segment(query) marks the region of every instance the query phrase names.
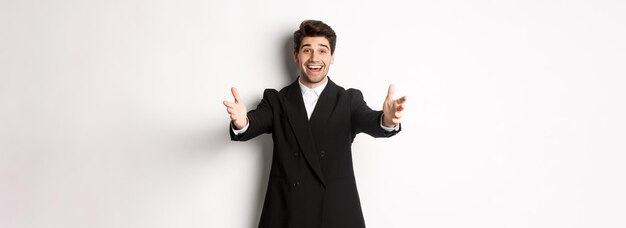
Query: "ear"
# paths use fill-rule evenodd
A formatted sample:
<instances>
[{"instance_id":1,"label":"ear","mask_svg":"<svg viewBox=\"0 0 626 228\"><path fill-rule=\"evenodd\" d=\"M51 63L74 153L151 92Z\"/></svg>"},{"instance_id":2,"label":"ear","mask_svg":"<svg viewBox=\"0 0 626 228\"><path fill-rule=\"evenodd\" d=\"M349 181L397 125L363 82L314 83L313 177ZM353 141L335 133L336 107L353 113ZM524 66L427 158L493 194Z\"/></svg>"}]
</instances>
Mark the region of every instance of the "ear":
<instances>
[{"instance_id":1,"label":"ear","mask_svg":"<svg viewBox=\"0 0 626 228\"><path fill-rule=\"evenodd\" d=\"M330 63L331 64L335 63L334 62L334 54L331 54Z\"/></svg>"},{"instance_id":2,"label":"ear","mask_svg":"<svg viewBox=\"0 0 626 228\"><path fill-rule=\"evenodd\" d=\"M295 63L298 64L299 63L298 56L298 52L294 51L293 54L293 58Z\"/></svg>"}]
</instances>

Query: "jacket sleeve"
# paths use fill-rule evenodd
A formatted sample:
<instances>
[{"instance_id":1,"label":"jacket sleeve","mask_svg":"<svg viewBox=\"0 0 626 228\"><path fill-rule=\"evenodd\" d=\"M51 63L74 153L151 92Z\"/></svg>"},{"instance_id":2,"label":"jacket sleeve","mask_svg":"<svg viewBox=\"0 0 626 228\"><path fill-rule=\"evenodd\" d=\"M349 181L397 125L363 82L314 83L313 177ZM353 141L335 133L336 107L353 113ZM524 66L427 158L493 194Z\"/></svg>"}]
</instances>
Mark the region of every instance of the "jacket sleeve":
<instances>
[{"instance_id":1,"label":"jacket sleeve","mask_svg":"<svg viewBox=\"0 0 626 228\"><path fill-rule=\"evenodd\" d=\"M273 96L276 96L277 91L270 89L266 89L264 92L263 98L258 105L256 109L249 111L247 114L249 125L248 129L244 133L237 135L235 135L231 128L230 123L228 129L232 141L246 141L264 133L271 133L273 125L273 111L271 105L271 100Z\"/></svg>"},{"instance_id":2,"label":"jacket sleeve","mask_svg":"<svg viewBox=\"0 0 626 228\"><path fill-rule=\"evenodd\" d=\"M361 132L365 133L373 137L390 137L398 133L401 129L401 124L398 130L389 132L383 129L380 124L383 112L379 111L372 110L366 103L363 98L361 91L354 89L349 89L348 91L351 97L351 103L350 101L351 109L351 121L353 136Z\"/></svg>"}]
</instances>

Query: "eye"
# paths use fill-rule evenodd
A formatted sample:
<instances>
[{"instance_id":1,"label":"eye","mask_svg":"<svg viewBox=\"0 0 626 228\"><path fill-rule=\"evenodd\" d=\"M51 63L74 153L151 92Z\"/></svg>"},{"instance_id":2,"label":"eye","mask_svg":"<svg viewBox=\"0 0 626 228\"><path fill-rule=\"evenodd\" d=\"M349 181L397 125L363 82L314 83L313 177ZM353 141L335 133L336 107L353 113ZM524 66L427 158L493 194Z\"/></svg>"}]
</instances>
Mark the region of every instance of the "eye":
<instances>
[{"instance_id":1,"label":"eye","mask_svg":"<svg viewBox=\"0 0 626 228\"><path fill-rule=\"evenodd\" d=\"M304 48L303 53L309 53L310 51L310 49L305 49Z\"/></svg>"},{"instance_id":2,"label":"eye","mask_svg":"<svg viewBox=\"0 0 626 228\"><path fill-rule=\"evenodd\" d=\"M325 54L327 53L327 50L323 49L320 51L320 53Z\"/></svg>"}]
</instances>

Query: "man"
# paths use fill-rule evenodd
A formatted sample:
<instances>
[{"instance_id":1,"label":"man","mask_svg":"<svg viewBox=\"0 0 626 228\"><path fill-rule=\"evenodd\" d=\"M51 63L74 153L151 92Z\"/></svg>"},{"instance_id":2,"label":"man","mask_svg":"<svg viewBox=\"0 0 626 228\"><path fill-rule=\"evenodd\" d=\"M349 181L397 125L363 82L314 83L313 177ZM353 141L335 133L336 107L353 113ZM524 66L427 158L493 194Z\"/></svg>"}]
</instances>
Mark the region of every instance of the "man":
<instances>
[{"instance_id":1,"label":"man","mask_svg":"<svg viewBox=\"0 0 626 228\"><path fill-rule=\"evenodd\" d=\"M232 141L246 141L264 133L271 133L274 142L273 159L266 196L258 227L275 228L291 227L296 228L335 228L360 228L365 227L355 180L352 161L351 145L357 133L363 132L374 137L391 137L400 131L400 121L406 97L393 100L394 85L390 85L383 107L383 111L375 111L367 106L360 91L353 89L346 90L333 82L327 75L330 66L334 60L336 36L331 27L320 21L305 20L294 34L294 60L300 69L300 75L296 81L280 90L266 89L260 103L256 109L248 112L236 89L230 88L234 98L234 102L223 101L232 121L229 129Z\"/></svg>"}]
</instances>

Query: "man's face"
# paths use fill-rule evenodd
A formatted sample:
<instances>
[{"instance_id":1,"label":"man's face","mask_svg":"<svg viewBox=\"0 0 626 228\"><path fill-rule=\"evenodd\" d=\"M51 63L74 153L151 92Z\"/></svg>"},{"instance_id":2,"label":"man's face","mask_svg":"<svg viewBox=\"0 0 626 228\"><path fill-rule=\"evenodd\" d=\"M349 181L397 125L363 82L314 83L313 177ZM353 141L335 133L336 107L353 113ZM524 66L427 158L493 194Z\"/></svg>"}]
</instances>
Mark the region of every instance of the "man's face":
<instances>
[{"instance_id":1,"label":"man's face","mask_svg":"<svg viewBox=\"0 0 626 228\"><path fill-rule=\"evenodd\" d=\"M331 52L329 41L324 37L304 37L299 48L298 52L294 52L294 62L300 66L300 74L303 84L314 87L323 82L327 75L330 64L334 62L334 57Z\"/></svg>"}]
</instances>

